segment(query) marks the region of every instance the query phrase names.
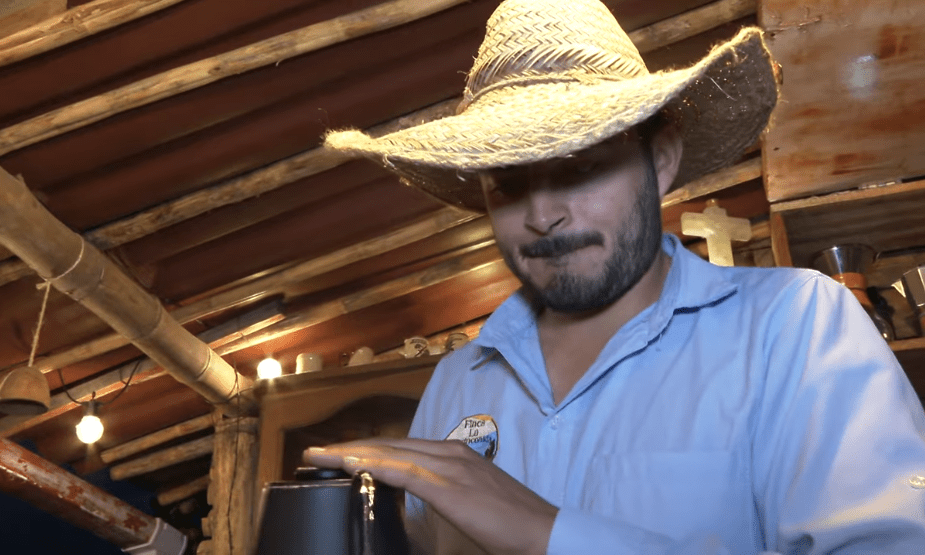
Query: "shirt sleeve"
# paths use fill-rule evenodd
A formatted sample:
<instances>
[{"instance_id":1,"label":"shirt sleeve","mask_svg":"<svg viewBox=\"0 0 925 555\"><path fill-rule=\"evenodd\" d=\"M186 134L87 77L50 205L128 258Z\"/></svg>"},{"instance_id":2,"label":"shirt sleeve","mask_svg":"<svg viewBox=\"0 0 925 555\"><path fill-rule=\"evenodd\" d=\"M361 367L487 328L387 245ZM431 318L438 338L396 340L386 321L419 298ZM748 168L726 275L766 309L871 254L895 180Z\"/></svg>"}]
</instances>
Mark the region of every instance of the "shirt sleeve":
<instances>
[{"instance_id":1,"label":"shirt sleeve","mask_svg":"<svg viewBox=\"0 0 925 555\"><path fill-rule=\"evenodd\" d=\"M818 273L794 291L784 292L777 313L771 317L764 355L768 363L767 379L753 434L753 486L767 545L782 553L850 555L864 553L921 554L925 548L925 492L920 481L925 475L925 415L917 395L889 347L848 289Z\"/></svg>"}]
</instances>

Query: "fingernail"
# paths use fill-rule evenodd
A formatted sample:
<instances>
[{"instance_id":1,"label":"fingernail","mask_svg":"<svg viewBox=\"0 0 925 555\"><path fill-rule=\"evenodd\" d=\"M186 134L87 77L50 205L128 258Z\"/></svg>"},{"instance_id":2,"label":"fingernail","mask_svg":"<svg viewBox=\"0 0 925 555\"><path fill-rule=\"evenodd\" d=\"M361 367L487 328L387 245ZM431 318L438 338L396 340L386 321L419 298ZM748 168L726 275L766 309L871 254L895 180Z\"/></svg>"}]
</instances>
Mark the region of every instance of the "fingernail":
<instances>
[{"instance_id":1,"label":"fingernail","mask_svg":"<svg viewBox=\"0 0 925 555\"><path fill-rule=\"evenodd\" d=\"M325 449L322 447L310 447L309 446L308 451L313 454L321 454L325 452Z\"/></svg>"},{"instance_id":2,"label":"fingernail","mask_svg":"<svg viewBox=\"0 0 925 555\"><path fill-rule=\"evenodd\" d=\"M360 462L360 458L355 456L345 456L343 459L343 463L350 466L354 466L359 464Z\"/></svg>"}]
</instances>

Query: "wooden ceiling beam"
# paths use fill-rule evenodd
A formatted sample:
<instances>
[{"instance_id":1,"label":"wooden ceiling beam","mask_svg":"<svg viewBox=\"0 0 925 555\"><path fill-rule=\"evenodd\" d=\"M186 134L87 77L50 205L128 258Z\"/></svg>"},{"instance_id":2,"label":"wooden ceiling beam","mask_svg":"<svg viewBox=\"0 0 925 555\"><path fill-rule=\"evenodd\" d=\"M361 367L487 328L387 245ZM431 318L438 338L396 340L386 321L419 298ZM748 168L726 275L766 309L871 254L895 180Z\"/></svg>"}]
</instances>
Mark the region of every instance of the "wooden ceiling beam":
<instances>
[{"instance_id":1,"label":"wooden ceiling beam","mask_svg":"<svg viewBox=\"0 0 925 555\"><path fill-rule=\"evenodd\" d=\"M108 250L141 238L213 210L259 196L297 181L337 167L350 160L345 155L322 148L315 148L297 154L265 167L190 194L139 213L86 232L82 235L91 244L102 250ZM370 128L368 132L375 136L392 132L451 114L460 100L456 98L441 102ZM0 286L34 274L33 270L20 260L13 258L0 262Z\"/></svg>"},{"instance_id":2,"label":"wooden ceiling beam","mask_svg":"<svg viewBox=\"0 0 925 555\"><path fill-rule=\"evenodd\" d=\"M219 353L224 354L261 344L326 321L390 300L394 299L469 273L504 264L499 253L493 247L494 239L469 248L462 254L431 266L427 268L368 288L364 290L329 301L320 303L270 326L261 331L218 348Z\"/></svg>"},{"instance_id":3,"label":"wooden ceiling beam","mask_svg":"<svg viewBox=\"0 0 925 555\"><path fill-rule=\"evenodd\" d=\"M6 439L0 439L0 490L60 518L124 549L146 544L164 523L142 512L125 502L88 483L71 473Z\"/></svg>"},{"instance_id":4,"label":"wooden ceiling beam","mask_svg":"<svg viewBox=\"0 0 925 555\"><path fill-rule=\"evenodd\" d=\"M213 412L186 421L108 449L101 451L100 456L103 462L107 464L132 456L175 439L215 426L218 416Z\"/></svg>"},{"instance_id":5,"label":"wooden ceiling beam","mask_svg":"<svg viewBox=\"0 0 925 555\"><path fill-rule=\"evenodd\" d=\"M49 51L111 28L136 20L186 0L96 0L76 7L55 16L0 40L0 68Z\"/></svg>"},{"instance_id":6,"label":"wooden ceiling beam","mask_svg":"<svg viewBox=\"0 0 925 555\"><path fill-rule=\"evenodd\" d=\"M58 220L41 205L25 184L4 171L0 171L0 241L53 286L93 312L167 370L175 378L230 413L239 409L238 395L250 387L252 381L240 375L209 347L191 334L169 315L157 298L146 292L102 253Z\"/></svg>"},{"instance_id":7,"label":"wooden ceiling beam","mask_svg":"<svg viewBox=\"0 0 925 555\"><path fill-rule=\"evenodd\" d=\"M388 2L284 34L210 58L179 67L30 119L0 131L0 155L49 139L127 111L207 85L229 77L273 64L335 44L411 22L450 8L468 0L433 0L423 3L418 0L393 0ZM756 0L721 0L632 32L630 37L643 53L660 48L754 13L756 9Z\"/></svg>"},{"instance_id":8,"label":"wooden ceiling beam","mask_svg":"<svg viewBox=\"0 0 925 555\"><path fill-rule=\"evenodd\" d=\"M342 42L414 21L463 3L469 0L392 0L372 7L309 26L152 76L119 88L38 116L0 131L0 155L43 141L139 107L243 73L274 64Z\"/></svg>"}]
</instances>

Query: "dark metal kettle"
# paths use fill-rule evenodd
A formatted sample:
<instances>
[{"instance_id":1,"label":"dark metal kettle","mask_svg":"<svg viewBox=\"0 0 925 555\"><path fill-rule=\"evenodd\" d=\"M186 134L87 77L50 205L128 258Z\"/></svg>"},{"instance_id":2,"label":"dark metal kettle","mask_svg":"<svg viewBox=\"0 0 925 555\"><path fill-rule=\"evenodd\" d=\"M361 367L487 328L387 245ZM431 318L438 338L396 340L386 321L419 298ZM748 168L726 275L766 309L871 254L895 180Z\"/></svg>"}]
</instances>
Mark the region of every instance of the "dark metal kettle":
<instances>
[{"instance_id":1,"label":"dark metal kettle","mask_svg":"<svg viewBox=\"0 0 925 555\"><path fill-rule=\"evenodd\" d=\"M359 472L352 477L340 470L305 467L297 470L294 481L274 482L266 485L263 490L258 513L258 531L253 555L408 555L409 549L401 516L399 495L395 489L377 481L367 472Z\"/></svg>"}]
</instances>

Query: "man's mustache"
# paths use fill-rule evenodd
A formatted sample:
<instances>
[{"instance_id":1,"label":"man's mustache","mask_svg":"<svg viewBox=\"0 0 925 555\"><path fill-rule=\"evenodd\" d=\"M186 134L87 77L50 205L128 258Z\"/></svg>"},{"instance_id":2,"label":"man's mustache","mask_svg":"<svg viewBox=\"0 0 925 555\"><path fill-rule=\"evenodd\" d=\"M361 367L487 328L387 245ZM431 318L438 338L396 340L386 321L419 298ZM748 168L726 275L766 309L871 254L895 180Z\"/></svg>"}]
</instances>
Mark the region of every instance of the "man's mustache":
<instances>
[{"instance_id":1,"label":"man's mustache","mask_svg":"<svg viewBox=\"0 0 925 555\"><path fill-rule=\"evenodd\" d=\"M581 234L560 235L541 238L529 244L521 246L519 250L521 255L528 258L558 257L588 246L595 245L603 246L604 242L604 236L597 232L586 232Z\"/></svg>"}]
</instances>

